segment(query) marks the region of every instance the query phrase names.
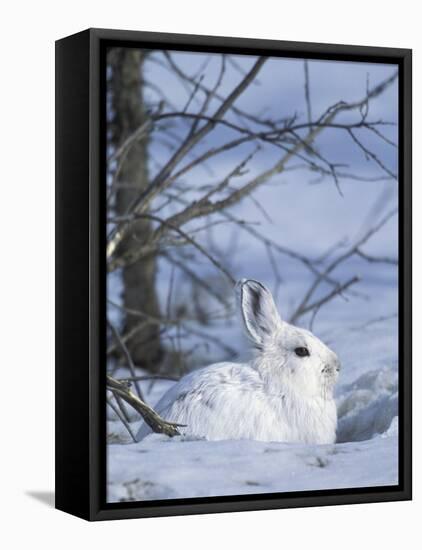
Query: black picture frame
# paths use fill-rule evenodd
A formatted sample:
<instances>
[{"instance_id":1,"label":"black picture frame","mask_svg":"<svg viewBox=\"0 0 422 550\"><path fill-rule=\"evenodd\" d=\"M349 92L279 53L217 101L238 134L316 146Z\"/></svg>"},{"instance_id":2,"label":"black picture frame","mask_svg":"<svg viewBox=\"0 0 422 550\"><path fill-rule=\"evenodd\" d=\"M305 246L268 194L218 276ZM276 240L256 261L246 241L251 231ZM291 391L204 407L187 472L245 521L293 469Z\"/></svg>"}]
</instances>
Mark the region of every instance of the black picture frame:
<instances>
[{"instance_id":1,"label":"black picture frame","mask_svg":"<svg viewBox=\"0 0 422 550\"><path fill-rule=\"evenodd\" d=\"M96 29L89 29L56 42L56 508L88 520L99 520L343 504L407 500L412 498L411 329L411 168L412 50L403 49L323 44ZM101 184L105 177L104 112L105 97L103 72L105 47L112 45L208 52L212 51L351 61L394 63L399 67L399 400L399 484L395 486L225 497L107 504L105 500L105 373L103 369L105 348L105 194Z\"/></svg>"}]
</instances>

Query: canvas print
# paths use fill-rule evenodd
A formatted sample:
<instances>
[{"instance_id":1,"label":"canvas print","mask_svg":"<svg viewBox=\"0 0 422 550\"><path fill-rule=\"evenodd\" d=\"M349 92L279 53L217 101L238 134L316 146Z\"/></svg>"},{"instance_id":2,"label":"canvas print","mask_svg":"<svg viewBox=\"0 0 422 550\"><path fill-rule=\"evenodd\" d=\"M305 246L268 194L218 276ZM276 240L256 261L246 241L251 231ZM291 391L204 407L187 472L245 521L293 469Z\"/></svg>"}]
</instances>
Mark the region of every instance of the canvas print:
<instances>
[{"instance_id":1,"label":"canvas print","mask_svg":"<svg viewBox=\"0 0 422 550\"><path fill-rule=\"evenodd\" d=\"M231 53L109 47L106 59L106 179L107 335L106 364L107 502L112 503L388 486L398 485L398 66L390 64L246 55Z\"/></svg>"}]
</instances>

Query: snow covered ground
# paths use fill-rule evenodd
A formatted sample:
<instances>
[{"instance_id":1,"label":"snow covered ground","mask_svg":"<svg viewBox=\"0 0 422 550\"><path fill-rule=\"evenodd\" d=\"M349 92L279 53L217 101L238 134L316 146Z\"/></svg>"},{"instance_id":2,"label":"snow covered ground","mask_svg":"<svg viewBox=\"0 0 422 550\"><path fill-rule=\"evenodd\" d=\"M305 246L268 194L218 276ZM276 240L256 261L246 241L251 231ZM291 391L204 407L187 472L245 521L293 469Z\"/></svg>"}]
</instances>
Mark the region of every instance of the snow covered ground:
<instances>
[{"instance_id":1,"label":"snow covered ground","mask_svg":"<svg viewBox=\"0 0 422 550\"><path fill-rule=\"evenodd\" d=\"M309 490L389 485L398 484L397 361L397 319L393 317L361 326L350 327L346 330L330 331L330 344L342 358L344 369L336 394L339 416L338 443L334 445L302 445L248 441L207 441L178 437L174 438L153 434L137 444L132 444L125 430L110 410L108 425L108 501L148 500ZM152 384L146 382L143 386L151 403L155 403L173 382L162 381ZM134 415L132 427L135 433L140 421Z\"/></svg>"},{"instance_id":2,"label":"snow covered ground","mask_svg":"<svg viewBox=\"0 0 422 550\"><path fill-rule=\"evenodd\" d=\"M358 443L347 443L325 446L310 446L240 440L236 441L191 441L180 438L172 439L154 433L144 441L135 445L114 445L110 447L109 456L111 463L109 471L108 499L111 502L133 500L146 500L263 493L397 484L397 449L395 436L379 436L375 439Z\"/></svg>"}]
</instances>

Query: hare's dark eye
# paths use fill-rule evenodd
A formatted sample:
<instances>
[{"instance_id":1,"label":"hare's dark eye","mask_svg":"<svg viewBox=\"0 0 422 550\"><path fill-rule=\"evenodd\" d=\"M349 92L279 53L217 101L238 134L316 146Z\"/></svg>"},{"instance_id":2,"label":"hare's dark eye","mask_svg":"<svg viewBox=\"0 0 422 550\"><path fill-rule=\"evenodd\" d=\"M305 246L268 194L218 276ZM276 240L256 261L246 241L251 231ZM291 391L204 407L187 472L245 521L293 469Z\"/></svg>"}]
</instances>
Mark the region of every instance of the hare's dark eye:
<instances>
[{"instance_id":1,"label":"hare's dark eye","mask_svg":"<svg viewBox=\"0 0 422 550\"><path fill-rule=\"evenodd\" d=\"M294 349L295 353L298 357L305 357L310 355L309 350L305 347L298 347Z\"/></svg>"}]
</instances>

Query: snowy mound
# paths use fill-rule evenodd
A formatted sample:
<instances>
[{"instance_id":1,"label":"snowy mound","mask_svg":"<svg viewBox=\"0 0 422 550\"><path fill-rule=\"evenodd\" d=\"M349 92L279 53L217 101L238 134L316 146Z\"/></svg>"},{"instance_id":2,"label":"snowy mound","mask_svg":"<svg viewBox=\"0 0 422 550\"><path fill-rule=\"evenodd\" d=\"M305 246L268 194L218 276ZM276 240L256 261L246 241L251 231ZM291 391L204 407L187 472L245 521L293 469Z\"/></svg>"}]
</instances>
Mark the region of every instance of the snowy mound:
<instances>
[{"instance_id":1,"label":"snowy mound","mask_svg":"<svg viewBox=\"0 0 422 550\"><path fill-rule=\"evenodd\" d=\"M337 435L337 442L370 440L374 435L385 433L398 413L398 380L397 369L386 368L378 371L372 371L361 376L353 383L343 387L343 392L337 400L339 421Z\"/></svg>"}]
</instances>

